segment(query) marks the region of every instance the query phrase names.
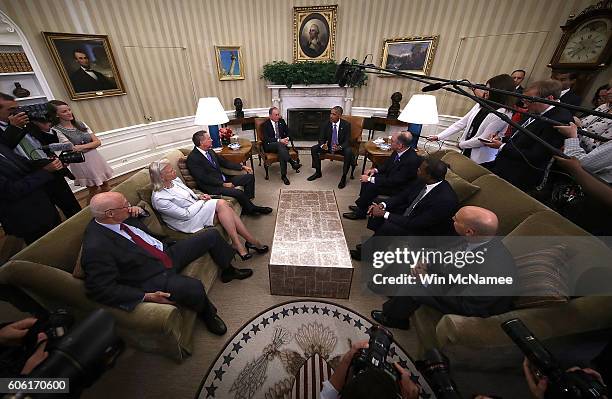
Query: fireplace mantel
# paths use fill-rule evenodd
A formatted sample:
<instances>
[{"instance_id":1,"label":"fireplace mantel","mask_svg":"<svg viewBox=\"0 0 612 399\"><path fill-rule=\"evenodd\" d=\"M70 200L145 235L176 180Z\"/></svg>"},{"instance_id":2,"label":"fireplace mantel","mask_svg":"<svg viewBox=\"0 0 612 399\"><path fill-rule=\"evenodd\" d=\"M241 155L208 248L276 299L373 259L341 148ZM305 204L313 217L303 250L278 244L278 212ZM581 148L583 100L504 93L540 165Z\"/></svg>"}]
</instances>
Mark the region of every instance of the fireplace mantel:
<instances>
[{"instance_id":1,"label":"fireplace mantel","mask_svg":"<svg viewBox=\"0 0 612 399\"><path fill-rule=\"evenodd\" d=\"M331 108L338 105L342 107L345 115L351 115L352 105L354 94L354 88L346 87L341 87L335 84L320 84L316 85L293 85L290 89L283 85L270 85L266 86L271 90L271 98L273 106L278 107L284 119L287 119L287 110L298 108Z\"/></svg>"}]
</instances>

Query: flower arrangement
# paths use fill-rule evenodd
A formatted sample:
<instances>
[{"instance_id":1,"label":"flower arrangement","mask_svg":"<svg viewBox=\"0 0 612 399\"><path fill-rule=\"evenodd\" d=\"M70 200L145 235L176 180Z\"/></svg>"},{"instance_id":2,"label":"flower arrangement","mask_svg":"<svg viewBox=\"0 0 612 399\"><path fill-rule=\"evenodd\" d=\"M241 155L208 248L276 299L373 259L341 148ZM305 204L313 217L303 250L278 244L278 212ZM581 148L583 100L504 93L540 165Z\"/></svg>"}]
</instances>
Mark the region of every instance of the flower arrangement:
<instances>
[{"instance_id":1,"label":"flower arrangement","mask_svg":"<svg viewBox=\"0 0 612 399\"><path fill-rule=\"evenodd\" d=\"M229 145L231 140L232 135L233 137L233 132L231 128L227 127L226 127L219 129L219 134L221 141L223 145Z\"/></svg>"}]
</instances>

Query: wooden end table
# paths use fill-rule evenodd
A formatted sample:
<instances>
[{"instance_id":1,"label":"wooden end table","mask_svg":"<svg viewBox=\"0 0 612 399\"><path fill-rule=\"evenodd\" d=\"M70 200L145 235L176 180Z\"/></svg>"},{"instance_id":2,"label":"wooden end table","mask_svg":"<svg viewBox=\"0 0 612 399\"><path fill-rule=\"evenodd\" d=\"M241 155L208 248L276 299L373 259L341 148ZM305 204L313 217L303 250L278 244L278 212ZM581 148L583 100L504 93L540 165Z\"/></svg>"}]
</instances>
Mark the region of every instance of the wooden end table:
<instances>
[{"instance_id":1,"label":"wooden end table","mask_svg":"<svg viewBox=\"0 0 612 399\"><path fill-rule=\"evenodd\" d=\"M243 138L239 138L238 141L241 146L238 150L233 150L227 146L223 146L221 151L216 154L220 156L229 161L236 163L242 164L246 164L246 160L250 160L251 169L254 169L252 154L252 148L253 146L251 141Z\"/></svg>"}]
</instances>

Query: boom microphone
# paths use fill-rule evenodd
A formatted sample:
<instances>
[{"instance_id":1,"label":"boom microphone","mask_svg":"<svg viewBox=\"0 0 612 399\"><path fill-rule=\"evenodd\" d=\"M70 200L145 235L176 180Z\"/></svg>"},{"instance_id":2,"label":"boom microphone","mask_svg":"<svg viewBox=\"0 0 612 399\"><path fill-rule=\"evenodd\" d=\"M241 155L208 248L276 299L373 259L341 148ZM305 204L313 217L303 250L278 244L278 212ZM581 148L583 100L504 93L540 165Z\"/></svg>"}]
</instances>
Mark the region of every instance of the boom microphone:
<instances>
[{"instance_id":1,"label":"boom microphone","mask_svg":"<svg viewBox=\"0 0 612 399\"><path fill-rule=\"evenodd\" d=\"M424 86L421 90L423 92L427 92L439 90L441 88L445 86L454 84L459 82L461 81L455 80L451 80L453 81L435 83Z\"/></svg>"},{"instance_id":2,"label":"boom microphone","mask_svg":"<svg viewBox=\"0 0 612 399\"><path fill-rule=\"evenodd\" d=\"M348 58L347 56L337 68L335 76L336 81L339 86L343 87L347 84L351 70L352 70L350 62L349 63Z\"/></svg>"},{"instance_id":3,"label":"boom microphone","mask_svg":"<svg viewBox=\"0 0 612 399\"><path fill-rule=\"evenodd\" d=\"M60 152L65 151L69 151L73 150L73 146L72 144L68 142L69 143L50 143L52 144L42 146L41 149L44 151Z\"/></svg>"}]
</instances>

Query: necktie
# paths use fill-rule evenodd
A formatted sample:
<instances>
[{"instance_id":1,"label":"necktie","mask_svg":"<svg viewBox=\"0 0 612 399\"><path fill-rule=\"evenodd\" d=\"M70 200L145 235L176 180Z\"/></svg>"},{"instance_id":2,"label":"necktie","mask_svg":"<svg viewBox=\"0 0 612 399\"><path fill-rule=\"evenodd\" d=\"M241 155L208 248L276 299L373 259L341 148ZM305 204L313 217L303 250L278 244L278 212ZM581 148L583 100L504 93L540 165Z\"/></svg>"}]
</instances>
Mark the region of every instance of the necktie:
<instances>
[{"instance_id":1,"label":"necktie","mask_svg":"<svg viewBox=\"0 0 612 399\"><path fill-rule=\"evenodd\" d=\"M205 155L208 160L213 166L213 167L221 172L221 174L223 182L227 182L225 181L227 180L225 176L219 169L216 162L215 163L213 156L212 158L211 154L206 151L205 154Z\"/></svg>"},{"instance_id":2,"label":"necktie","mask_svg":"<svg viewBox=\"0 0 612 399\"><path fill-rule=\"evenodd\" d=\"M154 245L149 244L136 234L132 230L128 228L126 224L121 223L119 228L130 236L134 243L140 247L148 253L156 258L168 269L172 267L172 261L170 257L164 252L158 249Z\"/></svg>"},{"instance_id":3,"label":"necktie","mask_svg":"<svg viewBox=\"0 0 612 399\"><path fill-rule=\"evenodd\" d=\"M332 139L331 141L333 146L338 144L338 134L337 130L336 125L334 122L332 125Z\"/></svg>"},{"instance_id":4,"label":"necktie","mask_svg":"<svg viewBox=\"0 0 612 399\"><path fill-rule=\"evenodd\" d=\"M279 139L280 135L279 130L279 123L277 122L275 122L275 133L276 139Z\"/></svg>"},{"instance_id":5,"label":"necktie","mask_svg":"<svg viewBox=\"0 0 612 399\"><path fill-rule=\"evenodd\" d=\"M398 163L400 161L400 157L399 154L396 154L394 161L394 163Z\"/></svg>"},{"instance_id":6,"label":"necktie","mask_svg":"<svg viewBox=\"0 0 612 399\"><path fill-rule=\"evenodd\" d=\"M418 203L424 196L426 192L426 186L422 188L422 189L414 200L411 204L405 211L403 215L404 216L409 216L412 212Z\"/></svg>"}]
</instances>

